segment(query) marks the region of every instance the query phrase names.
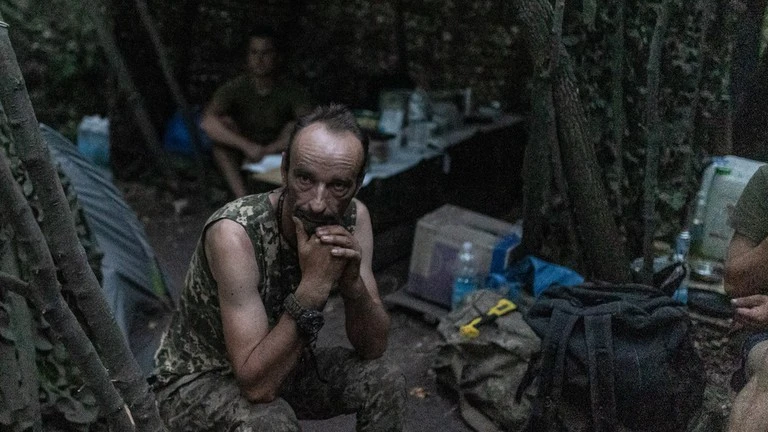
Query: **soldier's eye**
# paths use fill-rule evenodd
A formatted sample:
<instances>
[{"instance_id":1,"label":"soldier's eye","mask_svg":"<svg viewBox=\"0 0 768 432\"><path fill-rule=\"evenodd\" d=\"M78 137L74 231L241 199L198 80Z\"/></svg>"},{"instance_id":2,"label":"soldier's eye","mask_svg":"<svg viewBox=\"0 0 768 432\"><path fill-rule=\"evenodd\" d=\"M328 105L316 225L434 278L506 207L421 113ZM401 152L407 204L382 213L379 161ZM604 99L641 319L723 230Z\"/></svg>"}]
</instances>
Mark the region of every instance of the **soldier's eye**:
<instances>
[{"instance_id":1,"label":"soldier's eye","mask_svg":"<svg viewBox=\"0 0 768 432\"><path fill-rule=\"evenodd\" d=\"M309 185L313 182L312 181L311 177L307 175L302 173L298 173L297 175L296 173L296 178L301 185Z\"/></svg>"},{"instance_id":2,"label":"soldier's eye","mask_svg":"<svg viewBox=\"0 0 768 432\"><path fill-rule=\"evenodd\" d=\"M337 194L342 195L347 193L349 189L349 185L345 183L337 182L331 184L331 188L333 192Z\"/></svg>"}]
</instances>

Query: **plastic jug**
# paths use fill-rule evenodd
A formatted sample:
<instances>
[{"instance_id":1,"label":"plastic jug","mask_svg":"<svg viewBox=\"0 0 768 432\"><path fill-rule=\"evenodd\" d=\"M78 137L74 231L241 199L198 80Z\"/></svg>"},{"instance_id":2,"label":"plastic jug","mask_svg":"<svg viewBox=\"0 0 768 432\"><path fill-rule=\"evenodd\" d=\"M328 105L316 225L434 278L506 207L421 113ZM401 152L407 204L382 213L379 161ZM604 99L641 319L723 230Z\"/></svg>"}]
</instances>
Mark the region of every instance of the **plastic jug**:
<instances>
[{"instance_id":1,"label":"plastic jug","mask_svg":"<svg viewBox=\"0 0 768 432\"><path fill-rule=\"evenodd\" d=\"M79 124L77 134L77 143L78 151L95 165L105 168L109 168L109 120L98 115L92 116L85 116Z\"/></svg>"},{"instance_id":2,"label":"plastic jug","mask_svg":"<svg viewBox=\"0 0 768 432\"><path fill-rule=\"evenodd\" d=\"M717 261L724 260L733 231L729 224L730 214L748 181L757 170L764 163L734 156L726 156L719 159L704 171L702 186L697 200L704 205L704 209L697 209L696 213L703 214L703 225L699 227L696 220L693 221L693 238L694 242L693 255Z\"/></svg>"}]
</instances>

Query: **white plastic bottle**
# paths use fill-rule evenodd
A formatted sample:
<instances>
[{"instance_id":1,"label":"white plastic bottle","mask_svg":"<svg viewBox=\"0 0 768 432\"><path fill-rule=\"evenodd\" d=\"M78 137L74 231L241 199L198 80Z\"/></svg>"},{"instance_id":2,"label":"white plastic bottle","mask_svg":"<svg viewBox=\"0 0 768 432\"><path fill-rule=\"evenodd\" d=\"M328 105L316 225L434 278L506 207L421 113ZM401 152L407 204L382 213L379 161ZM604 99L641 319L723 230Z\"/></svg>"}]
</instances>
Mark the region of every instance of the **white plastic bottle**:
<instances>
[{"instance_id":1,"label":"white plastic bottle","mask_svg":"<svg viewBox=\"0 0 768 432\"><path fill-rule=\"evenodd\" d=\"M467 295L478 288L479 278L479 274L477 266L477 260L473 250L473 246L471 242L464 242L458 255L456 270L452 293L452 309L456 309Z\"/></svg>"},{"instance_id":2,"label":"white plastic bottle","mask_svg":"<svg viewBox=\"0 0 768 432\"><path fill-rule=\"evenodd\" d=\"M77 140L78 151L98 167L109 169L109 120L98 115L93 116L85 116L80 123L78 127Z\"/></svg>"},{"instance_id":3,"label":"white plastic bottle","mask_svg":"<svg viewBox=\"0 0 768 432\"><path fill-rule=\"evenodd\" d=\"M686 305L688 301L688 287L690 279L690 267L686 261L690 247L691 235L688 230L682 230L677 237L675 249L673 257L673 261L681 263L684 267L685 273L685 277L673 295L674 299Z\"/></svg>"}]
</instances>

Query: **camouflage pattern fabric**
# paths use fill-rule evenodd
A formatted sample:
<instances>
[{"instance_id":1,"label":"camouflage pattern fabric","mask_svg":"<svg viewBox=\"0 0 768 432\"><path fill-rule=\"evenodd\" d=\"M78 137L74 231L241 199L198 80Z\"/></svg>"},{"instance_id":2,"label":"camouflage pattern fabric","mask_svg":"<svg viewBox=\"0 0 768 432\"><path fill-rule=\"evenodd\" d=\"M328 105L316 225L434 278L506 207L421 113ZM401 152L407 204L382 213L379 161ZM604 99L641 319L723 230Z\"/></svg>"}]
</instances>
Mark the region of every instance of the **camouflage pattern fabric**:
<instances>
[{"instance_id":1,"label":"camouflage pattern fabric","mask_svg":"<svg viewBox=\"0 0 768 432\"><path fill-rule=\"evenodd\" d=\"M227 358L220 315L217 285L211 274L205 255L201 236L191 261L177 310L156 354L156 382L161 385L166 385L185 375L211 371L225 371L231 369ZM270 201L269 192L245 197L230 202L215 212L206 222L203 233L213 223L222 219L234 220L245 228L252 242L257 263L262 274L257 288L266 310L270 328L274 326L282 312L282 303L289 292L283 286L294 292L301 278L297 254L287 243L279 240L276 213ZM347 229L354 230L356 211L354 200L342 221ZM278 249L281 245L283 261L281 270ZM282 283L281 277L286 277L286 284Z\"/></svg>"},{"instance_id":2,"label":"camouflage pattern fabric","mask_svg":"<svg viewBox=\"0 0 768 432\"><path fill-rule=\"evenodd\" d=\"M241 396L226 356L217 287L208 267L201 238L193 256L177 311L156 355L156 388L162 415L171 430L298 430L297 418L320 419L357 412L358 430L373 431L400 430L406 394L403 374L395 367L389 366L380 360L364 361L346 348L325 348L316 350L317 371L306 353L281 390L281 400L268 404L252 404ZM206 223L204 229L220 219L229 219L243 225L252 241L257 262L262 274L257 289L266 309L270 328L274 326L283 312L282 303L289 292L294 292L301 278L296 252L287 243L279 240L276 213L269 199L269 192L235 200L215 212ZM343 225L353 233L355 228L356 204L354 200L343 219ZM318 377L329 377L330 382L324 384Z\"/></svg>"},{"instance_id":3,"label":"camouflage pattern fabric","mask_svg":"<svg viewBox=\"0 0 768 432\"><path fill-rule=\"evenodd\" d=\"M460 331L461 326L484 314L502 298L499 293L486 289L479 289L470 293L460 306L441 319L437 330L442 337L431 367L435 374L436 381L441 387L454 391L458 397L460 414L474 430L486 432L515 431L525 430L535 400L536 386L527 384L530 362L537 357L541 347L541 340L524 320L520 309L499 317L491 324L480 327L478 336L474 338L464 337ZM521 309L526 301L521 297L517 302Z\"/></svg>"},{"instance_id":4,"label":"camouflage pattern fabric","mask_svg":"<svg viewBox=\"0 0 768 432\"><path fill-rule=\"evenodd\" d=\"M0 288L0 431L12 432L39 429L41 421L46 430L102 430L98 419L99 408L91 390L84 386L81 372L73 362L62 342L57 339L43 315L21 296ZM43 225L45 217L34 186L16 151L18 143L14 141L4 109L0 104L0 163L9 163L13 176L21 189L38 222ZM0 271L28 281L32 272L24 244L20 242L10 224L0 214ZM79 240L86 252L89 264L100 282L102 254L88 225L74 189L58 165L58 174L72 213ZM62 292L68 302L74 301L70 293Z\"/></svg>"},{"instance_id":5,"label":"camouflage pattern fabric","mask_svg":"<svg viewBox=\"0 0 768 432\"><path fill-rule=\"evenodd\" d=\"M405 379L399 369L381 360L363 361L347 348L335 347L316 349L317 371L308 355L304 355L298 366L286 380L280 392L281 397L270 403L254 404L243 398L232 374L209 372L177 386L170 386L158 393L159 409L170 430L177 431L300 431L298 419L325 419L339 415L357 413L357 431L401 431L406 398ZM317 377L334 378L325 384Z\"/></svg>"}]
</instances>

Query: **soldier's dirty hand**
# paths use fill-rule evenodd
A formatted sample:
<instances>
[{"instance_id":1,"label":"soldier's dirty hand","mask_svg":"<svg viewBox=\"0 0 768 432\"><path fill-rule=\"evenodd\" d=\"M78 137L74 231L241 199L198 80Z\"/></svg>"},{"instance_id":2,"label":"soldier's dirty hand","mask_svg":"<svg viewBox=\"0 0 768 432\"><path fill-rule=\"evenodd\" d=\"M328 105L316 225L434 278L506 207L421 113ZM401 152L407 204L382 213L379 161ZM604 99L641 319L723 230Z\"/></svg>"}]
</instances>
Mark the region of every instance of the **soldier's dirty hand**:
<instances>
[{"instance_id":1,"label":"soldier's dirty hand","mask_svg":"<svg viewBox=\"0 0 768 432\"><path fill-rule=\"evenodd\" d=\"M342 226L333 225L320 227L315 231L322 243L333 246L331 252L333 256L341 258L347 261L339 281L342 290L346 287L354 285L357 281L359 277L362 250L355 236Z\"/></svg>"},{"instance_id":2,"label":"soldier's dirty hand","mask_svg":"<svg viewBox=\"0 0 768 432\"><path fill-rule=\"evenodd\" d=\"M302 281L299 288L302 292L297 291L297 295L305 298L316 306L324 304L334 283L340 278L348 262L345 258L336 256L332 253L335 246L323 243L316 234L309 236L306 232L303 224L299 218L293 217L296 230L297 245L299 264L302 274Z\"/></svg>"},{"instance_id":3,"label":"soldier's dirty hand","mask_svg":"<svg viewBox=\"0 0 768 432\"><path fill-rule=\"evenodd\" d=\"M754 329L764 329L768 328L768 296L760 294L732 299L732 304L735 309L734 321Z\"/></svg>"}]
</instances>

